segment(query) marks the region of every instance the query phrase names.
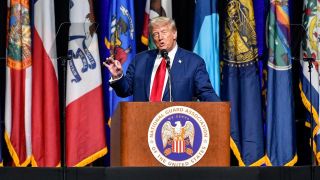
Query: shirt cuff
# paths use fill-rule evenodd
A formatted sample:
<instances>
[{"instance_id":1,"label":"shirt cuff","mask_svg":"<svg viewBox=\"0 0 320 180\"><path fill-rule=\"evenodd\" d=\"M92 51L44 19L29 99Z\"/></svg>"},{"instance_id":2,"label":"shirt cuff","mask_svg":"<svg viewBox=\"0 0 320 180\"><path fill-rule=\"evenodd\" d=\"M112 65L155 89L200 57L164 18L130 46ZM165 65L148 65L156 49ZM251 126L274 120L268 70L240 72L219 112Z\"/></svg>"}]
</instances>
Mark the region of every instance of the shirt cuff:
<instances>
[{"instance_id":1,"label":"shirt cuff","mask_svg":"<svg viewBox=\"0 0 320 180\"><path fill-rule=\"evenodd\" d=\"M109 79L109 83L112 84L116 82L122 78L123 76L123 74L120 74L122 75L118 78L114 79L112 77Z\"/></svg>"}]
</instances>

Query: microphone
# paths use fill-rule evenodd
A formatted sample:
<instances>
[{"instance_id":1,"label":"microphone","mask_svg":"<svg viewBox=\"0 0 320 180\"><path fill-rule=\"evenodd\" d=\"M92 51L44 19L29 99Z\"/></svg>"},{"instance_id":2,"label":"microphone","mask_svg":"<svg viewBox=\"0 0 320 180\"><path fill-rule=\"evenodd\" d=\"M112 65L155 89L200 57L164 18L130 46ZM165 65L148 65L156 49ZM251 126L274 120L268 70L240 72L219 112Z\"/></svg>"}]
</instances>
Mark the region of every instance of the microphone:
<instances>
[{"instance_id":1,"label":"microphone","mask_svg":"<svg viewBox=\"0 0 320 180\"><path fill-rule=\"evenodd\" d=\"M162 49L160 52L162 57L165 58L166 62L166 67L170 69L170 59L168 55L168 51L166 49Z\"/></svg>"},{"instance_id":2,"label":"microphone","mask_svg":"<svg viewBox=\"0 0 320 180\"><path fill-rule=\"evenodd\" d=\"M315 58L309 57L305 58L303 58L303 61L310 62L314 62L315 60Z\"/></svg>"},{"instance_id":3,"label":"microphone","mask_svg":"<svg viewBox=\"0 0 320 180\"><path fill-rule=\"evenodd\" d=\"M307 62L315 62L316 60L316 59L311 57L307 57L300 59L301 58L292 57L291 60L294 61L302 61L300 60Z\"/></svg>"},{"instance_id":4,"label":"microphone","mask_svg":"<svg viewBox=\"0 0 320 180\"><path fill-rule=\"evenodd\" d=\"M173 102L172 93L171 75L170 63L170 59L168 55L168 51L165 49L161 49L163 50L160 50L161 55L164 59L165 57L166 62L166 66L168 73L168 80L169 92L169 96L170 102Z\"/></svg>"},{"instance_id":5,"label":"microphone","mask_svg":"<svg viewBox=\"0 0 320 180\"><path fill-rule=\"evenodd\" d=\"M166 59L170 59L168 56L168 51L166 49L162 49L161 51L160 49L161 56Z\"/></svg>"}]
</instances>

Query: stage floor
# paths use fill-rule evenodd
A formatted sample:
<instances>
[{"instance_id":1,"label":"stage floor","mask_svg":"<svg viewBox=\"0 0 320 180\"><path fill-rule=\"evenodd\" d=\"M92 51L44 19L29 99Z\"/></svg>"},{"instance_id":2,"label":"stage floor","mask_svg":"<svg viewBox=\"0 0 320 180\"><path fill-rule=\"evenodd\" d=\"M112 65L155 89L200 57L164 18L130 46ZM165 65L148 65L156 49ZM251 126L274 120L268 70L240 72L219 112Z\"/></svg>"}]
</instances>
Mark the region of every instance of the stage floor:
<instances>
[{"instance_id":1,"label":"stage floor","mask_svg":"<svg viewBox=\"0 0 320 180\"><path fill-rule=\"evenodd\" d=\"M0 180L126 180L130 179L145 180L209 180L286 180L312 180L311 176L313 175L313 180L320 180L320 167L314 167L303 166L299 167L183 167L185 168L177 167L172 168L164 167L131 167L127 168L119 167L107 167L109 168L99 167L69 168L65 169L65 177L63 173L63 169L59 168L12 168L8 167L0 168Z\"/></svg>"}]
</instances>

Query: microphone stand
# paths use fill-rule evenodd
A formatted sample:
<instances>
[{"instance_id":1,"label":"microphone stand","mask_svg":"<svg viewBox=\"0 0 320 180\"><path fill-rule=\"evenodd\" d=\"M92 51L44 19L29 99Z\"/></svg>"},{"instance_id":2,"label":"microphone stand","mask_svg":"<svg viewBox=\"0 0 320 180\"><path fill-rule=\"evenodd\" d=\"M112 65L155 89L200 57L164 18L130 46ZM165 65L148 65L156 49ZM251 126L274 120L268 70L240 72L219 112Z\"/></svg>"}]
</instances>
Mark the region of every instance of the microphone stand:
<instances>
[{"instance_id":1,"label":"microphone stand","mask_svg":"<svg viewBox=\"0 0 320 180\"><path fill-rule=\"evenodd\" d=\"M310 107L310 136L311 146L310 144L311 150L311 158L310 156L311 160L311 180L313 180L314 179L313 166L315 162L313 151L313 147L314 147L313 143L314 139L313 134L313 124L314 126L313 119L313 115L312 106L313 108L312 101L312 95L311 91L312 85L312 73L311 71L313 66L312 63L314 60L315 62L314 58L303 58L303 61L308 62L309 81L309 87L310 91L309 95Z\"/></svg>"},{"instance_id":2,"label":"microphone stand","mask_svg":"<svg viewBox=\"0 0 320 180\"><path fill-rule=\"evenodd\" d=\"M173 102L172 94L172 90L171 75L170 60L170 59L168 56L164 59L166 59L166 66L168 73L168 79L169 93L169 101L172 102Z\"/></svg>"},{"instance_id":3,"label":"microphone stand","mask_svg":"<svg viewBox=\"0 0 320 180\"><path fill-rule=\"evenodd\" d=\"M66 180L67 179L66 174L67 167L66 164L66 93L67 73L67 64L70 59L69 57L60 57L60 62L62 77L61 79L62 81L60 85L61 87L60 92L61 94L61 98L59 99L63 102L60 102L62 106L62 112L60 118L61 118L60 123L60 134L61 150L60 148L61 154L61 158L62 176L62 180Z\"/></svg>"}]
</instances>

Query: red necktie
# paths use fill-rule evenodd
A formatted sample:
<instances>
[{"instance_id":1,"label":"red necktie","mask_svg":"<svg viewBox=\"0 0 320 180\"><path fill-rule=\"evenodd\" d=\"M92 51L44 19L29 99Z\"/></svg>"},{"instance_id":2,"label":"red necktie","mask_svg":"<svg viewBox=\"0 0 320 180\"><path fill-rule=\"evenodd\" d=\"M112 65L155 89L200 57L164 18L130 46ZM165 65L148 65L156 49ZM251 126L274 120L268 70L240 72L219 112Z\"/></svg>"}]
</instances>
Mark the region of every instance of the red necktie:
<instances>
[{"instance_id":1,"label":"red necktie","mask_svg":"<svg viewBox=\"0 0 320 180\"><path fill-rule=\"evenodd\" d=\"M157 70L155 75L151 92L150 101L154 102L163 100L162 99L162 93L164 85L164 83L166 72L166 62L164 58L163 58Z\"/></svg>"}]
</instances>

